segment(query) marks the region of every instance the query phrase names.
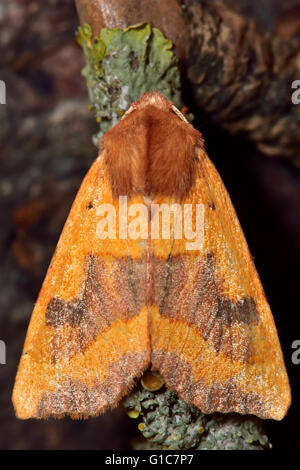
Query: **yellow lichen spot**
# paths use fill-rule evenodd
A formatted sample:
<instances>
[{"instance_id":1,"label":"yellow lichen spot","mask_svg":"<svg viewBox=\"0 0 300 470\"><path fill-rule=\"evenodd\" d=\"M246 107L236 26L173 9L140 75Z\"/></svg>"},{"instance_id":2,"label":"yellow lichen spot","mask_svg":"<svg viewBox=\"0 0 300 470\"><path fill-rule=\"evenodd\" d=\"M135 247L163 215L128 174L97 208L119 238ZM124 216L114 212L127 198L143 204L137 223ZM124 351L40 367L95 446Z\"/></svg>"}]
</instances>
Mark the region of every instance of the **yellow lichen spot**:
<instances>
[{"instance_id":1,"label":"yellow lichen spot","mask_svg":"<svg viewBox=\"0 0 300 470\"><path fill-rule=\"evenodd\" d=\"M101 119L101 117L99 116L96 117L96 122L99 123L100 123Z\"/></svg>"},{"instance_id":2,"label":"yellow lichen spot","mask_svg":"<svg viewBox=\"0 0 300 470\"><path fill-rule=\"evenodd\" d=\"M138 424L138 429L142 432L143 432L145 428L145 424L142 422Z\"/></svg>"},{"instance_id":3,"label":"yellow lichen spot","mask_svg":"<svg viewBox=\"0 0 300 470\"><path fill-rule=\"evenodd\" d=\"M204 431L204 428L203 427L199 427L198 430L198 431L201 435Z\"/></svg>"},{"instance_id":4,"label":"yellow lichen spot","mask_svg":"<svg viewBox=\"0 0 300 470\"><path fill-rule=\"evenodd\" d=\"M141 380L141 382L143 386L146 390L152 391L156 391L163 387L164 383L161 376L158 373L154 372L146 372L143 376Z\"/></svg>"},{"instance_id":5,"label":"yellow lichen spot","mask_svg":"<svg viewBox=\"0 0 300 470\"><path fill-rule=\"evenodd\" d=\"M128 412L128 416L131 418L135 419L138 418L140 413L139 412L137 409L132 409L134 410L129 410Z\"/></svg>"}]
</instances>

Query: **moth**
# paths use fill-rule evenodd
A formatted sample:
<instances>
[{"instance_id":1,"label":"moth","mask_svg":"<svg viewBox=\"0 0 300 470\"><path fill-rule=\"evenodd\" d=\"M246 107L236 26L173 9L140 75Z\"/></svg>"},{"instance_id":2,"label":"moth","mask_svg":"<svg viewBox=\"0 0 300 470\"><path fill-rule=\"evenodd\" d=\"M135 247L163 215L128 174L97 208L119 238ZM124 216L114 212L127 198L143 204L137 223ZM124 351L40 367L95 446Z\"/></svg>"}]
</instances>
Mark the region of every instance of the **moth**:
<instances>
[{"instance_id":1,"label":"moth","mask_svg":"<svg viewBox=\"0 0 300 470\"><path fill-rule=\"evenodd\" d=\"M147 370L159 371L168 388L176 391L181 399L196 406L205 413L220 412L225 413L234 412L279 420L286 414L291 398L288 378L274 321L235 211L220 177L205 151L202 136L164 96L157 92L147 92L129 108L119 123L103 136L99 155L86 175L67 219L32 315L13 391L13 401L17 417L21 419L70 416L74 418L94 416L116 406Z\"/></svg>"}]
</instances>

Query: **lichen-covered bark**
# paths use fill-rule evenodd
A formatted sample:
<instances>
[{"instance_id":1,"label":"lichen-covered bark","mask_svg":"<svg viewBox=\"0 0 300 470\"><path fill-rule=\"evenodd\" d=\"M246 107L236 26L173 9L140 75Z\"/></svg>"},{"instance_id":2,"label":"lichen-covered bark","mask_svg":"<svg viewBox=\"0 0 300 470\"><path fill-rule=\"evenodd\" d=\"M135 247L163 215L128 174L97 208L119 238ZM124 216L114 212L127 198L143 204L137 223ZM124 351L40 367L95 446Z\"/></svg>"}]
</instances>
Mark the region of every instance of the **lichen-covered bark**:
<instances>
[{"instance_id":1,"label":"lichen-covered bark","mask_svg":"<svg viewBox=\"0 0 300 470\"><path fill-rule=\"evenodd\" d=\"M204 450L263 450L271 447L267 437L263 431L260 423L257 418L235 414L227 415L218 414L206 415L194 406L189 405L178 398L176 394L164 387L155 393L145 389L140 385L130 396L124 399L123 405L131 418L137 419L137 426L144 438L136 441L134 445L136 449L166 449L183 450L187 449Z\"/></svg>"},{"instance_id":2,"label":"lichen-covered bark","mask_svg":"<svg viewBox=\"0 0 300 470\"><path fill-rule=\"evenodd\" d=\"M97 147L103 134L119 121L120 117L126 112L132 102L137 101L145 91L161 91L166 97L174 102L177 107L181 107L180 76L177 64L177 60L172 50L172 43L164 37L162 33L148 24L142 24L130 27L124 30L103 28L98 35L93 34L91 26L86 24L79 28L77 35L78 42L82 46L86 60L86 65L83 70L83 74L86 78L91 106L95 113L96 120L99 125L99 132L94 137L94 142Z\"/></svg>"},{"instance_id":3,"label":"lichen-covered bark","mask_svg":"<svg viewBox=\"0 0 300 470\"><path fill-rule=\"evenodd\" d=\"M124 29L130 26L146 22L159 29L175 46L175 53L180 59L186 57L189 45L188 40L188 26L182 11L180 4L177 0L109 0L75 0L78 13L80 18L81 24L88 23L90 24L95 35L99 34L102 28L120 28Z\"/></svg>"}]
</instances>

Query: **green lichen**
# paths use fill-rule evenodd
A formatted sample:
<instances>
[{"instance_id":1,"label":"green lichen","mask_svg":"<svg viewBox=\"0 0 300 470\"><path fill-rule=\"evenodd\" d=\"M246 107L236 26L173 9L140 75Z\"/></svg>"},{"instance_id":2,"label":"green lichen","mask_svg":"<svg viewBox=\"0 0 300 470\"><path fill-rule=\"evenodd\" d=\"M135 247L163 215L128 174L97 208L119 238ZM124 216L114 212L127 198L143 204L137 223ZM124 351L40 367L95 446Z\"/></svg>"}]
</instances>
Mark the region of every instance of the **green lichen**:
<instances>
[{"instance_id":1,"label":"green lichen","mask_svg":"<svg viewBox=\"0 0 300 470\"><path fill-rule=\"evenodd\" d=\"M133 410L139 413L137 427L145 440L137 440L134 444L134 449L158 449L185 450L189 449L202 450L208 449L215 450L223 449L240 450L262 450L271 447L258 419L250 416L242 416L237 414L227 415L218 414L204 415L199 409L180 400L175 392L171 391L165 387L157 392L151 392L145 389L140 385L127 397L123 401L123 405L128 414Z\"/></svg>"},{"instance_id":2,"label":"green lichen","mask_svg":"<svg viewBox=\"0 0 300 470\"><path fill-rule=\"evenodd\" d=\"M141 387L141 388L123 400L123 405L129 414L131 410L139 410L140 413L138 427L144 438L151 442L152 448L161 449L188 449L195 448L200 441L205 428L205 415L195 407L187 404L179 399L175 393L165 388L157 392L151 392Z\"/></svg>"},{"instance_id":3,"label":"green lichen","mask_svg":"<svg viewBox=\"0 0 300 470\"><path fill-rule=\"evenodd\" d=\"M99 131L94 138L94 143L98 146L103 133L116 124L132 102L136 101L145 91L160 91L178 107L182 105L180 93L180 77L176 58L172 51L172 43L157 29L152 27L148 24L142 24L130 27L124 30L103 28L98 37L93 37L92 30L89 24L78 27L77 39L85 54L86 64L82 72L87 81L90 102L95 113L96 120L99 124Z\"/></svg>"},{"instance_id":4,"label":"green lichen","mask_svg":"<svg viewBox=\"0 0 300 470\"><path fill-rule=\"evenodd\" d=\"M257 418L247 416L246 417L235 414L231 415L225 415L215 414L210 416L206 424L206 431L201 440L197 448L199 450L261 450L271 448L269 441L262 428L261 424Z\"/></svg>"}]
</instances>

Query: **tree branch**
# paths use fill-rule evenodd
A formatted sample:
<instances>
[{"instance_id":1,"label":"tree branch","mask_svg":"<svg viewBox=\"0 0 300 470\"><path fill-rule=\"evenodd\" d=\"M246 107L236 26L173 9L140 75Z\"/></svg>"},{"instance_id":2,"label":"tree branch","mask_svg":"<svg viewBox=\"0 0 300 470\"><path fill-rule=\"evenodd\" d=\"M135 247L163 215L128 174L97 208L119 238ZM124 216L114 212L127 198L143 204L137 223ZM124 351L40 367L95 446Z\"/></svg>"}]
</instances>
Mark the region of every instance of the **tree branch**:
<instances>
[{"instance_id":1,"label":"tree branch","mask_svg":"<svg viewBox=\"0 0 300 470\"><path fill-rule=\"evenodd\" d=\"M261 152L267 155L289 157L296 166L300 166L300 107L292 103L291 96L293 91L291 87L293 81L300 78L300 55L294 42L285 42L274 36L261 33L253 20L248 20L221 5L212 7L205 2L197 0L188 0L185 4L185 10L190 22L191 47L188 59L187 75L195 101L213 120L232 134L242 133L254 143Z\"/></svg>"}]
</instances>

